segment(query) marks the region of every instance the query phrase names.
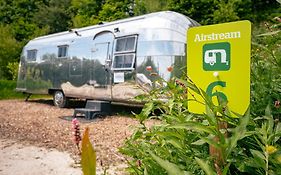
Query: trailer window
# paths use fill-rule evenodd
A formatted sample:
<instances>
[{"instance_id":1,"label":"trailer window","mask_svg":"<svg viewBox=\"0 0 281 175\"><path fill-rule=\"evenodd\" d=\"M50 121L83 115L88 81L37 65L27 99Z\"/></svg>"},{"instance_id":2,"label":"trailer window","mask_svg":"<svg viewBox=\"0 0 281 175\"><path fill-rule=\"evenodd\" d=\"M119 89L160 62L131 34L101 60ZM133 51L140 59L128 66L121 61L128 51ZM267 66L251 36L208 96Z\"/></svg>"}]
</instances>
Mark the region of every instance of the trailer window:
<instances>
[{"instance_id":1,"label":"trailer window","mask_svg":"<svg viewBox=\"0 0 281 175\"><path fill-rule=\"evenodd\" d=\"M128 36L130 37L126 37L118 38L116 41L115 53L116 52L134 52L136 47L136 36Z\"/></svg>"},{"instance_id":2,"label":"trailer window","mask_svg":"<svg viewBox=\"0 0 281 175\"><path fill-rule=\"evenodd\" d=\"M117 55L114 57L113 68L113 69L118 70L127 69L125 70L129 69L132 69L133 67L134 60L135 54L123 54L121 55Z\"/></svg>"},{"instance_id":3,"label":"trailer window","mask_svg":"<svg viewBox=\"0 0 281 175\"><path fill-rule=\"evenodd\" d=\"M64 45L62 46L58 46L58 58L65 57L67 57L68 47L68 45Z\"/></svg>"},{"instance_id":4,"label":"trailer window","mask_svg":"<svg viewBox=\"0 0 281 175\"><path fill-rule=\"evenodd\" d=\"M27 61L36 61L37 51L38 50L33 49L35 50L27 50Z\"/></svg>"}]
</instances>

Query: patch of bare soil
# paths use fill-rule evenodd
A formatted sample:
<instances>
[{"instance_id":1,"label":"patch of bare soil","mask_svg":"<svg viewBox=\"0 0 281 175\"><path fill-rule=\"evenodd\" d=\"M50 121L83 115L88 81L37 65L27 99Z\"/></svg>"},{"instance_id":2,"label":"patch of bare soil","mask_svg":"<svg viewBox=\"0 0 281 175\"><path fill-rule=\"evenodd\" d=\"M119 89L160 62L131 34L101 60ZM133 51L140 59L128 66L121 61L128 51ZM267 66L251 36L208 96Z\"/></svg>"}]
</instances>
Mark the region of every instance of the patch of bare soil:
<instances>
[{"instance_id":1,"label":"patch of bare soil","mask_svg":"<svg viewBox=\"0 0 281 175\"><path fill-rule=\"evenodd\" d=\"M61 109L53 106L51 100L41 100L25 102L22 100L2 100L0 103L0 139L6 139L13 140L22 144L30 145L47 148L55 148L60 151L65 151L70 153L77 160L79 160L77 153L78 153L77 149L73 141L72 126L71 121L74 109ZM118 149L122 144L125 138L129 136L132 132L132 126L138 125L138 121L132 118L123 116L112 115L103 118L99 118L91 120L87 120L83 118L79 118L80 123L81 133L84 131L85 127L90 127L90 135L91 141L97 153L97 163L103 162L102 163L104 167L120 165L125 164L124 158L118 151Z\"/></svg>"}]
</instances>

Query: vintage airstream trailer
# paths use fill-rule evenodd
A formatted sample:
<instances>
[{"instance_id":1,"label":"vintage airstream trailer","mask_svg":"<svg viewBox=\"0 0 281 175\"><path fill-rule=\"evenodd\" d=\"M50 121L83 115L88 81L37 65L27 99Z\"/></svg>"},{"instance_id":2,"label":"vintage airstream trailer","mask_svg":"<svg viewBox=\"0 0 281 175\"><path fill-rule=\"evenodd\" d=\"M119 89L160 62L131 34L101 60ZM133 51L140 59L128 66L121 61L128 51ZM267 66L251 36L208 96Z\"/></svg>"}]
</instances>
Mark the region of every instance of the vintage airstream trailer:
<instances>
[{"instance_id":1,"label":"vintage airstream trailer","mask_svg":"<svg viewBox=\"0 0 281 175\"><path fill-rule=\"evenodd\" d=\"M179 13L168 11L163 11L116 21L67 31L36 38L27 43L23 50L20 63L17 86L16 90L29 94L52 94L55 106L64 107L67 103L67 99L73 98L103 100L117 103L130 104L134 104L134 97L140 94L147 92L151 87L156 76L167 80L172 76L180 76L182 69L186 64L186 32L189 27L199 25L195 21Z\"/></svg>"}]
</instances>

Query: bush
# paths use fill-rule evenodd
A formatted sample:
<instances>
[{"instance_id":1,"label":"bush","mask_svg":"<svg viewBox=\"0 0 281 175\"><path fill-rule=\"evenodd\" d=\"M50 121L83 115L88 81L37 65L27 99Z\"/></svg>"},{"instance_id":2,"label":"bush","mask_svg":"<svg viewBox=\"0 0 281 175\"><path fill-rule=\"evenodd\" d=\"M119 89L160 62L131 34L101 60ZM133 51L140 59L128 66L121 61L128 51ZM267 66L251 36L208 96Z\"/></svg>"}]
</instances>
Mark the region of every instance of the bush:
<instances>
[{"instance_id":1,"label":"bush","mask_svg":"<svg viewBox=\"0 0 281 175\"><path fill-rule=\"evenodd\" d=\"M236 114L230 113L224 101L219 99L221 105L215 106L212 101L206 94L190 81L180 80L173 80L165 86L159 87L144 98L148 101L140 114L136 116L140 122L140 126L126 142L120 151L131 158L128 162L130 166L129 171L135 174L223 174L275 174L280 172L281 156L280 148L281 124L274 121L268 106L266 111L266 115L253 119L249 110L242 116ZM190 113L187 107L187 93L192 94L198 94L204 98L206 107L206 113L202 115ZM149 118L157 118L161 120L161 123L152 127L147 127L144 122ZM168 101L159 100L164 97L168 97ZM156 115L156 110L160 111L160 114Z\"/></svg>"},{"instance_id":2,"label":"bush","mask_svg":"<svg viewBox=\"0 0 281 175\"><path fill-rule=\"evenodd\" d=\"M17 62L9 62L7 66L8 72L11 76L11 80L17 80L18 73L19 63Z\"/></svg>"},{"instance_id":3,"label":"bush","mask_svg":"<svg viewBox=\"0 0 281 175\"><path fill-rule=\"evenodd\" d=\"M278 105L281 99L281 49L281 35L280 28L281 30L281 25L276 23L269 24L265 23L265 25L254 31L253 35L252 50L251 73L251 110L254 115L259 116L263 114L263 110L269 103L275 118L280 118L281 110Z\"/></svg>"}]
</instances>

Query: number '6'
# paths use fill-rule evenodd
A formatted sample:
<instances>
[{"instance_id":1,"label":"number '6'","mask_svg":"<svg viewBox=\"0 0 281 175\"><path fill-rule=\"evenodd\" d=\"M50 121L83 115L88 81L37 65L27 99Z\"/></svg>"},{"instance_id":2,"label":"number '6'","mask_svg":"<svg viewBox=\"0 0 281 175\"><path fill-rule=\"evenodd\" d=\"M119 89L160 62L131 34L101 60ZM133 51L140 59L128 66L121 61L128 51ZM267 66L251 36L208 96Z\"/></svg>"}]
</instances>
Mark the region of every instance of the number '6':
<instances>
[{"instance_id":1,"label":"number '6'","mask_svg":"<svg viewBox=\"0 0 281 175\"><path fill-rule=\"evenodd\" d=\"M217 86L226 87L226 82L222 81L216 81L214 82L213 82L210 84L209 85L207 88L206 92L209 97L210 95L211 99L214 95L215 96L219 97L225 101L227 101L227 96L222 92L217 92L217 91L213 93L214 86L215 87Z\"/></svg>"}]
</instances>

